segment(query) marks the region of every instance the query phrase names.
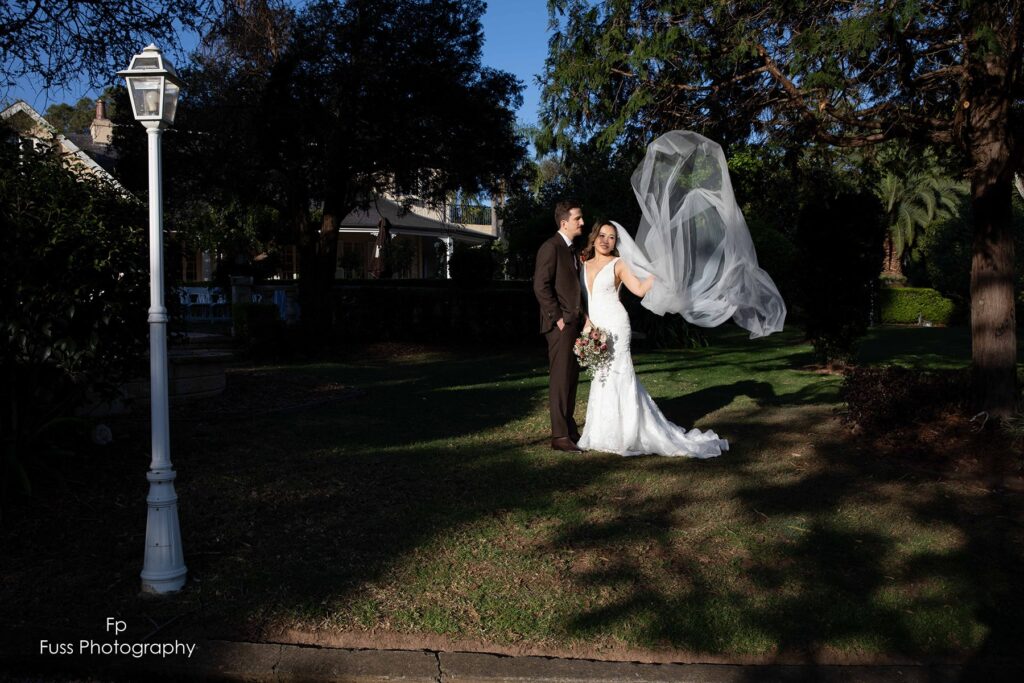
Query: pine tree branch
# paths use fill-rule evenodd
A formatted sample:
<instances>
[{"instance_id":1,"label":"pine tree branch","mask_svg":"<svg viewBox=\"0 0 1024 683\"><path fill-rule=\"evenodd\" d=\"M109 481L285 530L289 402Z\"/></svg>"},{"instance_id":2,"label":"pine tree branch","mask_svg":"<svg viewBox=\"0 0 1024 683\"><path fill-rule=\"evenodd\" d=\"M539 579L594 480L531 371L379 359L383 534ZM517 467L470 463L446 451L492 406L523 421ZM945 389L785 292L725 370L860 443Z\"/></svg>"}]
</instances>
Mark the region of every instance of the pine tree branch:
<instances>
[{"instance_id":1,"label":"pine tree branch","mask_svg":"<svg viewBox=\"0 0 1024 683\"><path fill-rule=\"evenodd\" d=\"M757 49L765 63L765 68L790 96L790 99L802 109L806 111L806 105L803 93L781 70L776 62L769 54L767 49L762 43L758 43Z\"/></svg>"}]
</instances>

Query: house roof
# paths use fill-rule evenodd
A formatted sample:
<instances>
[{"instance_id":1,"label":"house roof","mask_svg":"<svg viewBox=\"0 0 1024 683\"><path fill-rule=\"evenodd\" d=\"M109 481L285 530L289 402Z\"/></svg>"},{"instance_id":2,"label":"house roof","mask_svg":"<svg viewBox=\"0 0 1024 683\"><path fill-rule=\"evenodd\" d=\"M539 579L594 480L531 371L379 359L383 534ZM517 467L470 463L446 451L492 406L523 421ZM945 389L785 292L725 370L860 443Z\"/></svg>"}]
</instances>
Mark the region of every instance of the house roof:
<instances>
[{"instance_id":1,"label":"house roof","mask_svg":"<svg viewBox=\"0 0 1024 683\"><path fill-rule=\"evenodd\" d=\"M444 220L445 214L443 210L434 210L422 207L413 207L407 210L397 201L387 198L379 198L365 210L358 209L349 213L341 222L339 233L376 233L378 224L381 218L387 218L391 225L391 233L396 234L442 237L451 237L459 241L481 243L494 241L496 236L488 232L469 226Z\"/></svg>"},{"instance_id":2,"label":"house roof","mask_svg":"<svg viewBox=\"0 0 1024 683\"><path fill-rule=\"evenodd\" d=\"M68 137L60 133L41 115L32 107L22 100L18 100L13 104L0 112L0 119L9 120L19 114L27 115L35 126L17 131L22 135L44 141L54 141L59 144L64 155L70 161L69 166L82 168L88 173L110 184L121 193L128 194L127 190L102 166L79 146Z\"/></svg>"},{"instance_id":3,"label":"house roof","mask_svg":"<svg viewBox=\"0 0 1024 683\"><path fill-rule=\"evenodd\" d=\"M91 133L87 132L83 133L70 133L65 137L107 171L113 173L116 169L117 159L117 155L111 145L99 143L93 140Z\"/></svg>"}]
</instances>

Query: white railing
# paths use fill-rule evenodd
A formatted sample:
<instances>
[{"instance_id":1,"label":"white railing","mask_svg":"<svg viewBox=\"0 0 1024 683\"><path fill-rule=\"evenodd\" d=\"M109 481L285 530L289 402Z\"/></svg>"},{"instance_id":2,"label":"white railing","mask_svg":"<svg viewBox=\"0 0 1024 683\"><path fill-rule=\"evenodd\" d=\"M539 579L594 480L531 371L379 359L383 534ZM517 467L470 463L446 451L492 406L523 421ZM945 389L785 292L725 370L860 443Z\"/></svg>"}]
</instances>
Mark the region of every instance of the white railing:
<instances>
[{"instance_id":1,"label":"white railing","mask_svg":"<svg viewBox=\"0 0 1024 683\"><path fill-rule=\"evenodd\" d=\"M228 300L220 287L198 286L183 286L178 288L179 301L184 311L184 317L188 320L227 320L231 318L231 312Z\"/></svg>"}]
</instances>

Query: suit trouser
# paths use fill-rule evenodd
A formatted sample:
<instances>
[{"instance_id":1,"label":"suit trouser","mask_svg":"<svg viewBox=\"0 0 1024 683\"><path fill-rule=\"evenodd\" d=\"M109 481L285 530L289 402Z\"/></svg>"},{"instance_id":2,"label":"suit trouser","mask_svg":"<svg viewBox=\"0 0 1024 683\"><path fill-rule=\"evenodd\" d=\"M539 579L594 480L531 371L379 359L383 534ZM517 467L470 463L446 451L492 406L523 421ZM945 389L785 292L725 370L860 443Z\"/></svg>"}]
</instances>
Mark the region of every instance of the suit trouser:
<instances>
[{"instance_id":1,"label":"suit trouser","mask_svg":"<svg viewBox=\"0 0 1024 683\"><path fill-rule=\"evenodd\" d=\"M576 397L580 368L573 351L577 333L576 325L566 325L563 331L556 326L544 334L548 344L549 366L549 406L552 430L552 438L567 437L578 437L579 430L573 415L575 409Z\"/></svg>"}]
</instances>

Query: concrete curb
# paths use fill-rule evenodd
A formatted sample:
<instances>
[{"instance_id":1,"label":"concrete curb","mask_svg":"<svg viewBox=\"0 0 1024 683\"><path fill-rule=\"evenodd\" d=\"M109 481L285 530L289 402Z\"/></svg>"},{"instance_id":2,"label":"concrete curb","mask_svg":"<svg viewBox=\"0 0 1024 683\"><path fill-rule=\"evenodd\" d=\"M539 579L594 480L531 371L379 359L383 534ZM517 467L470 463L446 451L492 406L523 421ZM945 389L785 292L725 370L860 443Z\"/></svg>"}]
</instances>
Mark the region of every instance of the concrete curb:
<instances>
[{"instance_id":1,"label":"concrete curb","mask_svg":"<svg viewBox=\"0 0 1024 683\"><path fill-rule=\"evenodd\" d=\"M395 650L360 650L266 643L200 641L192 658L150 656L137 659L127 656L100 658L9 657L0 655L0 671L11 675L0 679L24 682L46 680L40 674L61 673L99 677L98 681L135 680L204 680L266 682L318 682L377 683L387 681L435 683L605 683L628 681L635 683L712 683L807 682L840 683L867 681L883 683L941 683L984 679L988 683L1024 680L1024 669L1019 662L945 665L812 665L654 664L554 658L530 656L520 657L478 653Z\"/></svg>"}]
</instances>

